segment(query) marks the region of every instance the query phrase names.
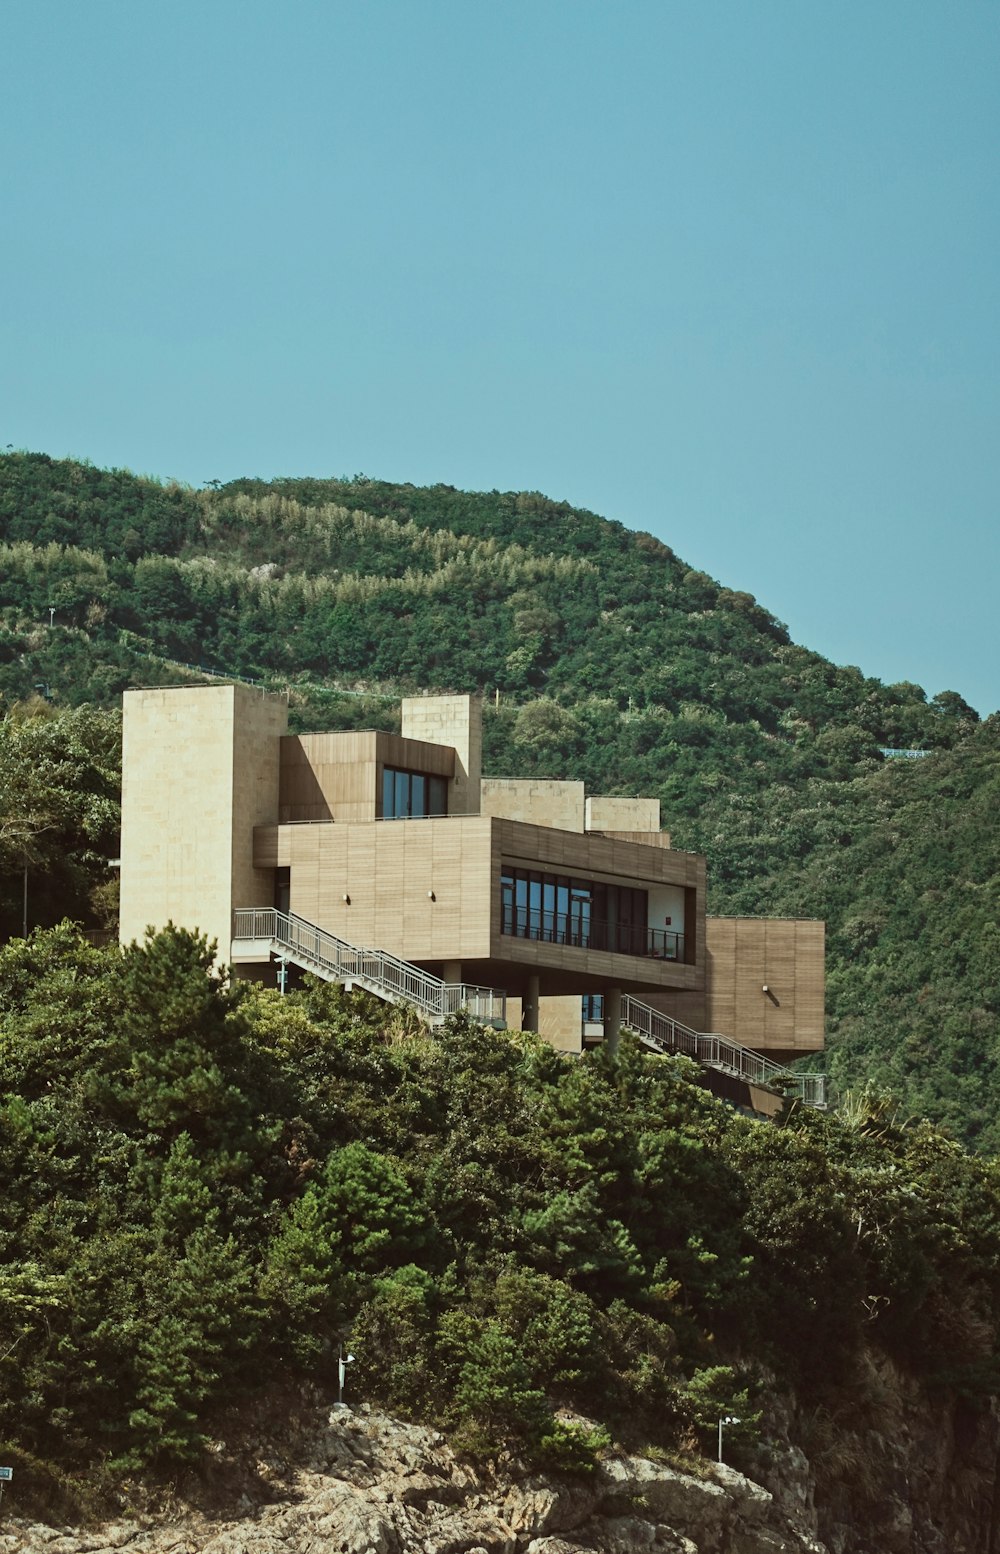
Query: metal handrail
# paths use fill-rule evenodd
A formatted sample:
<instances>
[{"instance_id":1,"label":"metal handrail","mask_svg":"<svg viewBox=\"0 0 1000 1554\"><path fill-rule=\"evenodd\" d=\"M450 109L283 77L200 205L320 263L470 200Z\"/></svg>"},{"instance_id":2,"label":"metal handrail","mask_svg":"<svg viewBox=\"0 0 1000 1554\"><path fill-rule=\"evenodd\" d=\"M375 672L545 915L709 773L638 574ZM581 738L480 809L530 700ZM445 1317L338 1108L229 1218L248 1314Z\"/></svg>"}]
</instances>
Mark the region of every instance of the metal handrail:
<instances>
[{"instance_id":1,"label":"metal handrail","mask_svg":"<svg viewBox=\"0 0 1000 1554\"><path fill-rule=\"evenodd\" d=\"M268 940L316 966L332 980L366 983L375 992L408 1002L435 1020L464 1009L483 1021L505 1020L506 994L496 989L467 984L448 984L385 950L360 948L294 914L271 908L246 908L233 911L233 939Z\"/></svg>"},{"instance_id":2,"label":"metal handrail","mask_svg":"<svg viewBox=\"0 0 1000 1554\"><path fill-rule=\"evenodd\" d=\"M503 905L501 919L501 933L507 936L592 950L603 950L640 957L683 962L685 938L683 933L639 924L616 923L590 917L574 922L567 913L548 908L520 906Z\"/></svg>"},{"instance_id":3,"label":"metal handrail","mask_svg":"<svg viewBox=\"0 0 1000 1554\"><path fill-rule=\"evenodd\" d=\"M706 1066L712 1066L752 1084L783 1092L808 1105L823 1108L826 1104L826 1075L817 1073L800 1073L777 1064L763 1055L727 1037L713 1033L700 1033L628 995L623 995L621 1009L621 1023L658 1050L668 1053L684 1053Z\"/></svg>"},{"instance_id":4,"label":"metal handrail","mask_svg":"<svg viewBox=\"0 0 1000 1554\"><path fill-rule=\"evenodd\" d=\"M403 999L435 1021L463 1009L482 1021L506 1020L506 994L493 988L467 984L448 984L385 950L360 948L294 914L271 908L246 908L233 911L233 939L266 940L314 966L332 980L363 983L380 996ZM790 1070L723 1035L700 1033L629 995L622 996L621 1023L660 1052L685 1054L706 1066L712 1066L748 1082L791 1095L808 1105L823 1107L826 1103L826 1075Z\"/></svg>"}]
</instances>

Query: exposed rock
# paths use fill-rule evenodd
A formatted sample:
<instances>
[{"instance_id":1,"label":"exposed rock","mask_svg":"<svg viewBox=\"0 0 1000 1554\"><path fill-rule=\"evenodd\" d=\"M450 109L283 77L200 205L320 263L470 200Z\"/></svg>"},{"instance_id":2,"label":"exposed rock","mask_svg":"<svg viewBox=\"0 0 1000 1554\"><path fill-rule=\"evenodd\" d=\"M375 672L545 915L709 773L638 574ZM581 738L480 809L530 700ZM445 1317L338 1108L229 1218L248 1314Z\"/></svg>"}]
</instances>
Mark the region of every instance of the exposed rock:
<instances>
[{"instance_id":1,"label":"exposed rock","mask_svg":"<svg viewBox=\"0 0 1000 1554\"><path fill-rule=\"evenodd\" d=\"M638 1456L610 1455L591 1479L479 1474L457 1459L439 1433L368 1412L339 1410L315 1416L311 1426L279 1446L258 1439L244 1446L244 1489L235 1514L211 1517L192 1506L152 1524L121 1521L84 1532L12 1522L0 1541L0 1554L473 1554L626 1554L647 1549L666 1554L800 1554L804 1547L767 1490L727 1468L715 1478L697 1478ZM232 1467L233 1456L220 1442L213 1458Z\"/></svg>"},{"instance_id":2,"label":"exposed rock","mask_svg":"<svg viewBox=\"0 0 1000 1554\"><path fill-rule=\"evenodd\" d=\"M725 1490L713 1481L699 1479L637 1456L610 1457L600 1465L599 1480L611 1505L620 1502L626 1505L639 1501L664 1522L682 1526L697 1525L705 1535L713 1535L729 1512L729 1503Z\"/></svg>"},{"instance_id":3,"label":"exposed rock","mask_svg":"<svg viewBox=\"0 0 1000 1554\"><path fill-rule=\"evenodd\" d=\"M528 1545L527 1554L593 1554L593 1546L569 1542L559 1537L546 1537L534 1540Z\"/></svg>"},{"instance_id":4,"label":"exposed rock","mask_svg":"<svg viewBox=\"0 0 1000 1554\"><path fill-rule=\"evenodd\" d=\"M885 1367L872 1375L869 1400L848 1423L795 1418L793 1404L776 1396L769 1403L764 1443L751 1457L754 1479L724 1465L705 1464L701 1477L632 1453L610 1453L590 1479L478 1471L457 1457L438 1432L359 1409L315 1410L287 1422L286 1439L217 1443L210 1458L227 1487L226 1511L188 1503L157 1517L119 1518L98 1528L74 1529L6 1520L0 1532L0 1554L631 1554L651 1549L656 1554L982 1554L991 1547L992 1492L1000 1430L996 1416L952 1413L936 1422L925 1401Z\"/></svg>"},{"instance_id":5,"label":"exposed rock","mask_svg":"<svg viewBox=\"0 0 1000 1554\"><path fill-rule=\"evenodd\" d=\"M585 1483L559 1484L537 1480L532 1480L520 1485L514 1485L505 1498L503 1508L504 1517L517 1533L527 1533L536 1537L556 1527L563 1531L570 1531L582 1524L592 1513L597 1503L597 1492Z\"/></svg>"}]
</instances>

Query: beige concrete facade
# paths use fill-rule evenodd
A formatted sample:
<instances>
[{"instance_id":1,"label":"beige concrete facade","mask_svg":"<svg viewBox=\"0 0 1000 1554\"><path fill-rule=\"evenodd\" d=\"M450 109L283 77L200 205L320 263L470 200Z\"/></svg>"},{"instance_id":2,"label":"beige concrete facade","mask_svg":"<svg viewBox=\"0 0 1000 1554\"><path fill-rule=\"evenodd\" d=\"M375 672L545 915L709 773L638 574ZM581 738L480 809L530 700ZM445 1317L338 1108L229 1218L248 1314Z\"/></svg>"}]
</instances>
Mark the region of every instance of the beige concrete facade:
<instances>
[{"instance_id":1,"label":"beige concrete facade","mask_svg":"<svg viewBox=\"0 0 1000 1554\"><path fill-rule=\"evenodd\" d=\"M172 921L217 939L222 961L231 959L233 909L285 903L294 914L356 945L381 948L445 977L505 989L515 1021L519 1006L561 1050L581 1050L581 994L601 993L612 1011L622 993L633 993L698 1030L720 1032L783 1061L823 1047L823 924L753 919L705 919L705 859L673 849L659 826L658 801L585 795L582 782L482 779L480 703L469 697L418 697L403 702L403 733L363 732L288 735L285 702L238 685L126 692L124 707L121 932L123 943ZM539 912L527 919L502 907L518 879L523 888L591 892L595 904L644 898L641 939L621 941L594 921L583 938ZM382 819L383 774L387 768L447 783L447 815Z\"/></svg>"},{"instance_id":2,"label":"beige concrete facade","mask_svg":"<svg viewBox=\"0 0 1000 1554\"><path fill-rule=\"evenodd\" d=\"M331 821L353 823L381 818L382 776L385 766L442 776L452 783L458 762L455 749L383 732L353 732L287 736L281 742L280 821L292 823Z\"/></svg>"},{"instance_id":3,"label":"beige concrete facade","mask_svg":"<svg viewBox=\"0 0 1000 1554\"><path fill-rule=\"evenodd\" d=\"M706 918L706 979L700 987L672 991L651 997L649 1002L696 1030L736 1036L739 1041L779 1062L788 1062L824 1047L825 925L817 920Z\"/></svg>"},{"instance_id":4,"label":"beige concrete facade","mask_svg":"<svg viewBox=\"0 0 1000 1554\"><path fill-rule=\"evenodd\" d=\"M585 787L581 781L524 780L493 778L483 778L481 784L480 812L485 815L524 821L539 825L581 833L585 831Z\"/></svg>"},{"instance_id":5,"label":"beige concrete facade","mask_svg":"<svg viewBox=\"0 0 1000 1554\"><path fill-rule=\"evenodd\" d=\"M579 996L564 995L544 998L540 1001L539 1033L557 1050L569 1053L578 1053L581 1049L581 1000ZM515 1000L515 1009L513 1023L517 1015L517 1001Z\"/></svg>"},{"instance_id":6,"label":"beige concrete facade","mask_svg":"<svg viewBox=\"0 0 1000 1554\"><path fill-rule=\"evenodd\" d=\"M632 798L596 795L586 798L584 827L587 831L637 833L658 833L660 829L660 804L657 798Z\"/></svg>"},{"instance_id":7,"label":"beige concrete facade","mask_svg":"<svg viewBox=\"0 0 1000 1554\"><path fill-rule=\"evenodd\" d=\"M815 920L713 918L708 924L707 1029L720 1032L741 1031L739 1040L784 1062L824 1047L825 924Z\"/></svg>"},{"instance_id":8,"label":"beige concrete facade","mask_svg":"<svg viewBox=\"0 0 1000 1554\"><path fill-rule=\"evenodd\" d=\"M290 911L353 944L377 946L438 973L444 962L461 962L465 981L498 986L520 995L530 975L539 976L541 997L620 984L632 992L696 986L704 974L704 860L694 855L489 816L452 816L436 819L258 826L254 840L254 861L261 873L286 868L290 871ZM690 963L514 936L502 932L500 880L504 866L515 866L602 883L645 887L651 899L689 903Z\"/></svg>"},{"instance_id":9,"label":"beige concrete facade","mask_svg":"<svg viewBox=\"0 0 1000 1554\"><path fill-rule=\"evenodd\" d=\"M669 847L669 837L659 830L660 805L657 799L633 799L611 796L586 796L583 782L545 779L507 779L490 777L481 779L480 813L578 832L595 832L650 844Z\"/></svg>"},{"instance_id":10,"label":"beige concrete facade","mask_svg":"<svg viewBox=\"0 0 1000 1554\"><path fill-rule=\"evenodd\" d=\"M124 695L120 936L123 944L142 937L147 927L161 928L169 922L201 931L218 943L221 959L228 958L233 909L271 898L274 877L257 869L253 860L253 828L277 814L279 786L279 742L287 726L286 703L237 684L187 689L128 691Z\"/></svg>"},{"instance_id":11,"label":"beige concrete facade","mask_svg":"<svg viewBox=\"0 0 1000 1554\"><path fill-rule=\"evenodd\" d=\"M482 704L480 698L469 696L428 696L403 699L401 705L402 734L404 738L454 748L455 761L448 801L448 814L477 814L479 810L479 793L482 770Z\"/></svg>"}]
</instances>

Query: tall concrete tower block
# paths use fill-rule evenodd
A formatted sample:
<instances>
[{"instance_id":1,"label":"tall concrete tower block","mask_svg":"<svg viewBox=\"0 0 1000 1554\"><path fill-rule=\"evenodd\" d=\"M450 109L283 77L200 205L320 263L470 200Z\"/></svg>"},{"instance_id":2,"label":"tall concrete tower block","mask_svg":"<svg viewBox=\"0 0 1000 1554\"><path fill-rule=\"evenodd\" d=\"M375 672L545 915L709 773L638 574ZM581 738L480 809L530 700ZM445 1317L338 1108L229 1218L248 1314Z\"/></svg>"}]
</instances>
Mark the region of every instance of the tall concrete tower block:
<instances>
[{"instance_id":1,"label":"tall concrete tower block","mask_svg":"<svg viewBox=\"0 0 1000 1554\"><path fill-rule=\"evenodd\" d=\"M482 764L482 698L471 696L423 696L402 699L402 737L453 747L456 752L456 769L448 796L449 814L477 815L480 811L480 788Z\"/></svg>"},{"instance_id":2,"label":"tall concrete tower block","mask_svg":"<svg viewBox=\"0 0 1000 1554\"><path fill-rule=\"evenodd\" d=\"M160 929L169 921L217 940L220 961L229 962L234 908L272 905L273 879L270 873L253 869L253 827L278 821L280 737L287 731L287 706L283 700L235 683L217 686L127 691L124 696L120 938L123 945L142 937L148 925Z\"/></svg>"}]
</instances>

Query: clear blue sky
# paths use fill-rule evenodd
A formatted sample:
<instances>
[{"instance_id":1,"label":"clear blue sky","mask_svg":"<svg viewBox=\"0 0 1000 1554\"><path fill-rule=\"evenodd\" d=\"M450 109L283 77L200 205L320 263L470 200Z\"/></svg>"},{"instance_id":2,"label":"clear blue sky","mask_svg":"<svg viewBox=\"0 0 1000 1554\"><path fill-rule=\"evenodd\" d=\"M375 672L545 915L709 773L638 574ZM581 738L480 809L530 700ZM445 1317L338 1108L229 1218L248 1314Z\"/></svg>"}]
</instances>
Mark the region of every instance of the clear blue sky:
<instances>
[{"instance_id":1,"label":"clear blue sky","mask_svg":"<svg viewBox=\"0 0 1000 1554\"><path fill-rule=\"evenodd\" d=\"M1000 705L997 605L1000 541L998 89L1000 6L939 0L356 0L6 0L0 37L0 442L197 483L238 475L355 473L476 488L538 489L659 534L693 565L756 595L807 645L882 678L958 690L984 713Z\"/></svg>"}]
</instances>

